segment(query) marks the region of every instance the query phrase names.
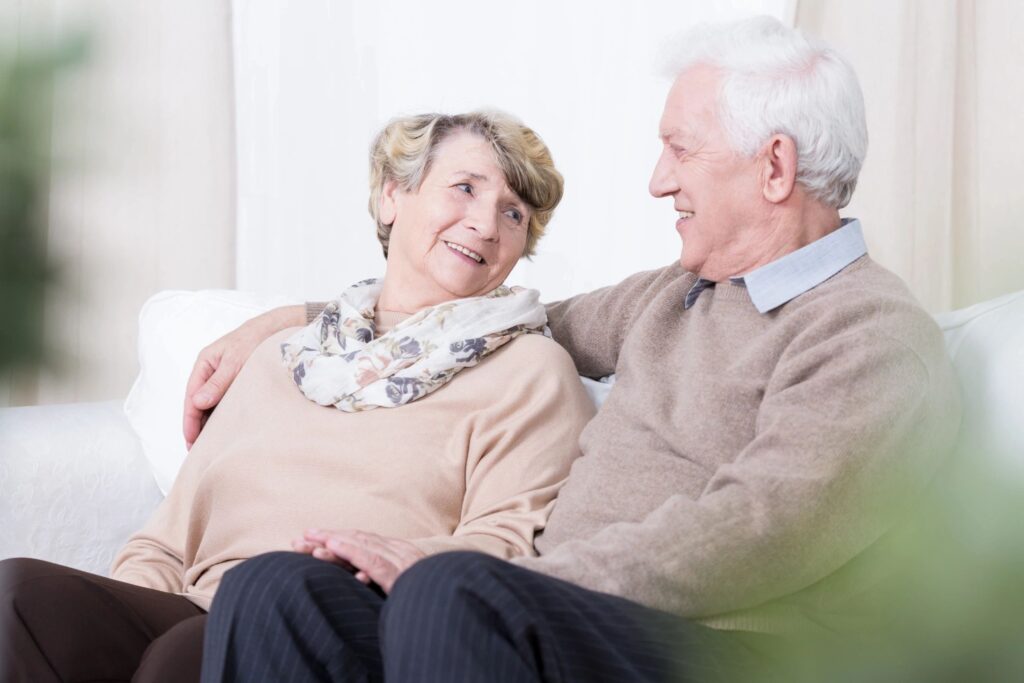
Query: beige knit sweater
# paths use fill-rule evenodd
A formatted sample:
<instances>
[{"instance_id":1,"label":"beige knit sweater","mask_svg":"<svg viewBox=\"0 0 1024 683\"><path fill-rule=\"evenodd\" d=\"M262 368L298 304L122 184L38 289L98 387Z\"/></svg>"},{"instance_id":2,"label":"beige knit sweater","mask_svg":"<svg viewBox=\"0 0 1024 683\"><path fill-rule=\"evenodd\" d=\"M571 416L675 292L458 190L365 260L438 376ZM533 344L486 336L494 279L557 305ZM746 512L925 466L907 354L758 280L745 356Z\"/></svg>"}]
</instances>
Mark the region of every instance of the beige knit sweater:
<instances>
[{"instance_id":1,"label":"beige knit sweater","mask_svg":"<svg viewBox=\"0 0 1024 683\"><path fill-rule=\"evenodd\" d=\"M453 549L474 549L502 557L533 553L533 534L544 525L556 493L577 453L577 437L594 410L565 351L551 340L535 334L518 337L434 393L399 408L347 413L314 404L301 395L280 360L279 344L296 330L285 330L263 343L250 359L196 441L170 493L145 527L131 538L113 563L113 578L182 595L207 609L223 573L243 560L266 551L290 549L290 541L308 528L354 528L412 540L427 553ZM400 318L385 313L378 317L383 328L393 325Z\"/></svg>"},{"instance_id":2,"label":"beige knit sweater","mask_svg":"<svg viewBox=\"0 0 1024 683\"><path fill-rule=\"evenodd\" d=\"M603 407L580 436L583 456L575 462L548 524L536 543L542 557L515 560L528 568L723 628L779 632L814 624L833 629L848 627L870 603L886 572L883 560L898 543L906 509L926 486L953 443L960 416L954 376L937 326L896 277L864 256L837 275L772 312L759 315L743 286L724 282L702 293L693 308L683 310L684 296L696 278L676 265L630 277L621 284L548 307L554 338L567 348L583 375L617 374L617 381Z\"/></svg>"}]
</instances>

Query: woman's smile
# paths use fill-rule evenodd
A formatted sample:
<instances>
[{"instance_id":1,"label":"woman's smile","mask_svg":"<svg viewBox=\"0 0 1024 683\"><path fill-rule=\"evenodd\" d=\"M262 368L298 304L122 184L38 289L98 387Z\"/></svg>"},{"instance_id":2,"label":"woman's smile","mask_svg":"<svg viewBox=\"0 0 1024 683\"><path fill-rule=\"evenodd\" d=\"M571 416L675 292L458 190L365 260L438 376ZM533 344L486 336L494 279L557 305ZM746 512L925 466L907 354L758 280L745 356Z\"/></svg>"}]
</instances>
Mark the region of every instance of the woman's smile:
<instances>
[{"instance_id":1,"label":"woman's smile","mask_svg":"<svg viewBox=\"0 0 1024 683\"><path fill-rule=\"evenodd\" d=\"M483 257L476 252L460 244L454 242L444 241L444 243L448 248L474 265L481 265L486 263Z\"/></svg>"}]
</instances>

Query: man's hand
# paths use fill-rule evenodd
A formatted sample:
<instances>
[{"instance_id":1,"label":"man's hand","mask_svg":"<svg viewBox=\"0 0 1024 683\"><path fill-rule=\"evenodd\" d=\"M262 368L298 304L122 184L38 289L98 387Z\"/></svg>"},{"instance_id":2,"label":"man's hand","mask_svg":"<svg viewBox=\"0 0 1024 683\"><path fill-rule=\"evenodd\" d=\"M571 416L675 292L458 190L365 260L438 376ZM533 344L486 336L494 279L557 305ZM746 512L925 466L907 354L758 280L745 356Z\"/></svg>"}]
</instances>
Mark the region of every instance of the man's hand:
<instances>
[{"instance_id":1,"label":"man's hand","mask_svg":"<svg viewBox=\"0 0 1024 683\"><path fill-rule=\"evenodd\" d=\"M302 304L276 308L248 321L238 328L209 345L200 352L187 384L184 406L183 433L189 450L197 438L211 411L219 402L252 353L263 341L276 332L288 327L305 325L305 308Z\"/></svg>"},{"instance_id":2,"label":"man's hand","mask_svg":"<svg viewBox=\"0 0 1024 683\"><path fill-rule=\"evenodd\" d=\"M302 538L295 539L292 544L294 550L312 555L317 558L334 563L354 571L356 578L364 583L376 583L385 593L389 593L398 577L410 566L424 557L425 553L407 541L382 536L368 532L353 530L325 531L313 529L306 532Z\"/></svg>"}]
</instances>

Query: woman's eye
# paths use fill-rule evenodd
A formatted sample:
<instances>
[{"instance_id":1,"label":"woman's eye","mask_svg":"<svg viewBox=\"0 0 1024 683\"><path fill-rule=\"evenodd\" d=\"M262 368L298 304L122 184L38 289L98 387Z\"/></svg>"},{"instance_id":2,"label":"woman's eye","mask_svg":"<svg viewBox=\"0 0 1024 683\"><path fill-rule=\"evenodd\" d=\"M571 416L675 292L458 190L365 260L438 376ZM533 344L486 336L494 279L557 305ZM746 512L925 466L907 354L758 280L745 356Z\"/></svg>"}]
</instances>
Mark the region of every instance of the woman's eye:
<instances>
[{"instance_id":1,"label":"woman's eye","mask_svg":"<svg viewBox=\"0 0 1024 683\"><path fill-rule=\"evenodd\" d=\"M464 193L472 195L473 193L473 188L471 184L467 183L459 183L454 186Z\"/></svg>"}]
</instances>

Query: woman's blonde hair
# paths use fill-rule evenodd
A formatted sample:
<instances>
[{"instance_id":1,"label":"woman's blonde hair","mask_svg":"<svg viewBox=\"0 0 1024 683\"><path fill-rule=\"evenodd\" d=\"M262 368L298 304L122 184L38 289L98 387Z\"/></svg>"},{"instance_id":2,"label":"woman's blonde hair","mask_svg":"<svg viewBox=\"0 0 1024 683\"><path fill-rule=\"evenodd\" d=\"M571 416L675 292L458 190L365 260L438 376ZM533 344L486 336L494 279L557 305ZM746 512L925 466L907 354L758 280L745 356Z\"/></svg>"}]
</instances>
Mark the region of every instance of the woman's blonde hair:
<instances>
[{"instance_id":1,"label":"woman's blonde hair","mask_svg":"<svg viewBox=\"0 0 1024 683\"><path fill-rule=\"evenodd\" d=\"M477 111L459 115L429 114L395 118L373 140L370 153L370 187L369 210L377 225L377 235L386 258L392 225L382 223L380 216L380 200L385 184L393 179L404 192L416 192L428 172L441 142L454 133L464 131L478 135L490 144L508 185L531 209L526 246L523 256L531 256L563 194L563 178L554 166L549 150L536 133L511 116L499 111Z\"/></svg>"}]
</instances>

